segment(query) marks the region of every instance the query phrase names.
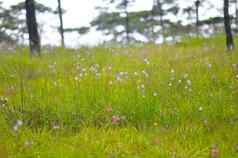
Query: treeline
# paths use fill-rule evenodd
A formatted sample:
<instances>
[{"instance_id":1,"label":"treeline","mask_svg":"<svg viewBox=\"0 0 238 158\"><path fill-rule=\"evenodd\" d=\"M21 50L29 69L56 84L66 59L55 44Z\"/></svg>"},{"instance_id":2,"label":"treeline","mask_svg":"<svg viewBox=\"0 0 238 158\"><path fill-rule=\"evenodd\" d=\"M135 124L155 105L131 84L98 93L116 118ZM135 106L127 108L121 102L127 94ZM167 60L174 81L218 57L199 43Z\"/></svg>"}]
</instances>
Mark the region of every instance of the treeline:
<instances>
[{"instance_id":1,"label":"treeline","mask_svg":"<svg viewBox=\"0 0 238 158\"><path fill-rule=\"evenodd\" d=\"M223 0L223 9L217 7L217 10L221 12L221 16L210 17L208 12L207 14L207 19L200 19L201 11L202 10L214 8L210 0L194 0L190 6L184 7L180 5L179 0L154 0L150 10L135 11L131 11L130 8L137 3L137 0L100 0L105 5L95 8L101 13L89 24L91 26L75 28L64 28L63 21L63 15L65 11L62 7L61 0L57 0L58 5L53 9L46 6L33 0L25 0L25 1L11 6L8 8L0 7L0 42L16 43L20 43L29 39L29 45L32 54L40 54L41 46L39 31L39 26L37 22L37 15L43 13L58 15L60 24L58 30L61 36L61 44L63 48L65 46L64 35L67 32L76 32L81 35L90 32L90 29L95 28L106 36L110 37L111 41L127 44L131 42L135 42L140 41L138 37L143 38L143 41L150 42L155 42L159 40L164 41L168 39L176 41L179 38L185 35L197 36L205 34L211 34L225 30L227 41L227 49L231 51L234 47L234 45L232 33L238 33L238 9L237 0ZM233 7L234 6L236 11L234 15L229 15L229 8ZM0 6L3 6L1 1Z\"/></svg>"}]
</instances>

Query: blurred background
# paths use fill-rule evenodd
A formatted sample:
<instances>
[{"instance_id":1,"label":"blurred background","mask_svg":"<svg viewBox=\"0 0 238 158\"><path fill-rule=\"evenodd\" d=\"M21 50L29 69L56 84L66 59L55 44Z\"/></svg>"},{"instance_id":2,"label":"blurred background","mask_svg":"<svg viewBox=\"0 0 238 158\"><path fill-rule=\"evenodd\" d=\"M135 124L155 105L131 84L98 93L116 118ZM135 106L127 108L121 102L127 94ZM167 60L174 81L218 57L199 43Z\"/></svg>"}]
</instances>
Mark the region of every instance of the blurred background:
<instances>
[{"instance_id":1,"label":"blurred background","mask_svg":"<svg viewBox=\"0 0 238 158\"><path fill-rule=\"evenodd\" d=\"M150 42L161 43L166 41L171 42L179 41L182 36L192 36L196 35L208 37L213 34L224 32L223 2L218 0L89 0L85 1L65 0L61 0L61 7L63 15L65 46L76 48L82 45L94 45L109 42L120 42L124 43L129 42ZM28 36L25 21L25 14L24 1L18 0L3 0L1 3L1 8L0 12L1 16L1 32L0 41L8 41L26 44ZM42 45L60 46L61 41L59 31L60 22L58 16L59 11L57 0L35 0L37 19ZM237 0L231 0L229 9L232 21L232 30L237 33L238 23L237 15L238 9L237 4Z\"/></svg>"}]
</instances>

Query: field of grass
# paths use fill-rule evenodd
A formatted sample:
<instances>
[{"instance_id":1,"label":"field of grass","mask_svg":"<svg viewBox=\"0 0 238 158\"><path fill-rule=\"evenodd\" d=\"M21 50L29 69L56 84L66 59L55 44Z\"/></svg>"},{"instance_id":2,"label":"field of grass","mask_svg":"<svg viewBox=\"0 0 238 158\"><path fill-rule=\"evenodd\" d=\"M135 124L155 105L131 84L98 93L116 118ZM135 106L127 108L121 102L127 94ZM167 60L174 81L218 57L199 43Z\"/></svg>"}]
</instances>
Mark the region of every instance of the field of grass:
<instances>
[{"instance_id":1,"label":"field of grass","mask_svg":"<svg viewBox=\"0 0 238 158\"><path fill-rule=\"evenodd\" d=\"M70 50L56 49L37 58L30 59L25 49L20 49L15 53L0 53L0 158L131 158L234 158L238 157L238 51L226 52L222 38L218 37L213 39L189 39L174 45L135 45L125 48L103 46L91 48L82 48L78 50Z\"/></svg>"}]
</instances>

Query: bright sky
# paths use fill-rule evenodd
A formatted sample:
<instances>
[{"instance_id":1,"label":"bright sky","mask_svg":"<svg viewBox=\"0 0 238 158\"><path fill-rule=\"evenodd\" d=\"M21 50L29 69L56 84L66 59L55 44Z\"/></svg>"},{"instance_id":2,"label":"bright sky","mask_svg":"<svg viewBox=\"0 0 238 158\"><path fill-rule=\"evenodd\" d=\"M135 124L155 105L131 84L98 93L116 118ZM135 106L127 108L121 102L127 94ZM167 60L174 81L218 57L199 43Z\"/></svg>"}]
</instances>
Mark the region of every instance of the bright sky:
<instances>
[{"instance_id":1,"label":"bright sky","mask_svg":"<svg viewBox=\"0 0 238 158\"><path fill-rule=\"evenodd\" d=\"M102 0L62 0L62 7L66 10L66 14L64 14L64 24L65 28L69 28L87 26L89 25L90 21L96 17L98 13L95 9L96 6L100 6L102 4ZM59 23L57 16L42 15L44 16L38 16L38 21L40 24L44 24L44 33L41 34L43 44L60 44L60 38L56 29ZM67 33L65 36L66 40L66 45L69 46L76 47L82 44L93 44L101 42L105 39L101 33L94 31L88 34L81 37L77 34L72 34ZM151 9L152 4L154 0L136 0L135 5L129 10L146 10ZM46 5L52 8L57 8L57 0L37 0L37 1ZM2 0L5 6L16 4L24 0ZM208 0L217 8L222 8L223 3L221 3L221 0ZM181 5L185 6L195 2L193 0L179 0ZM201 17L204 17L209 11L209 15L214 16L218 12L209 10L204 10Z\"/></svg>"}]
</instances>

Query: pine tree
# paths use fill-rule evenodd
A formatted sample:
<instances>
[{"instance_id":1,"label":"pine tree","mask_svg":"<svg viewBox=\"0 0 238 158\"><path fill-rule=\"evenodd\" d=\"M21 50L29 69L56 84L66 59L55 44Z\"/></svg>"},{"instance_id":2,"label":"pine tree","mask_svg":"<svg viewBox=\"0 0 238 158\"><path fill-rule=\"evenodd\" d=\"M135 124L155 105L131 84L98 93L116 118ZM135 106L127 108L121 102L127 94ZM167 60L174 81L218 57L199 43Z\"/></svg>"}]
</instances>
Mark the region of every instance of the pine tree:
<instances>
[{"instance_id":1,"label":"pine tree","mask_svg":"<svg viewBox=\"0 0 238 158\"><path fill-rule=\"evenodd\" d=\"M26 13L26 18L28 31L29 37L29 42L31 55L36 55L36 54L40 55L41 48L39 32L38 31L38 25L36 19L35 7L34 0L27 0L25 1Z\"/></svg>"},{"instance_id":2,"label":"pine tree","mask_svg":"<svg viewBox=\"0 0 238 158\"><path fill-rule=\"evenodd\" d=\"M64 47L65 46L64 35L64 31L63 20L62 9L61 4L61 0L58 0L58 12L60 23L60 28L61 42L61 46Z\"/></svg>"},{"instance_id":3,"label":"pine tree","mask_svg":"<svg viewBox=\"0 0 238 158\"><path fill-rule=\"evenodd\" d=\"M229 50L233 50L234 48L234 44L232 32L231 27L231 25L229 11L229 0L224 0L224 21L225 29L226 37L226 41L227 49Z\"/></svg>"}]
</instances>

